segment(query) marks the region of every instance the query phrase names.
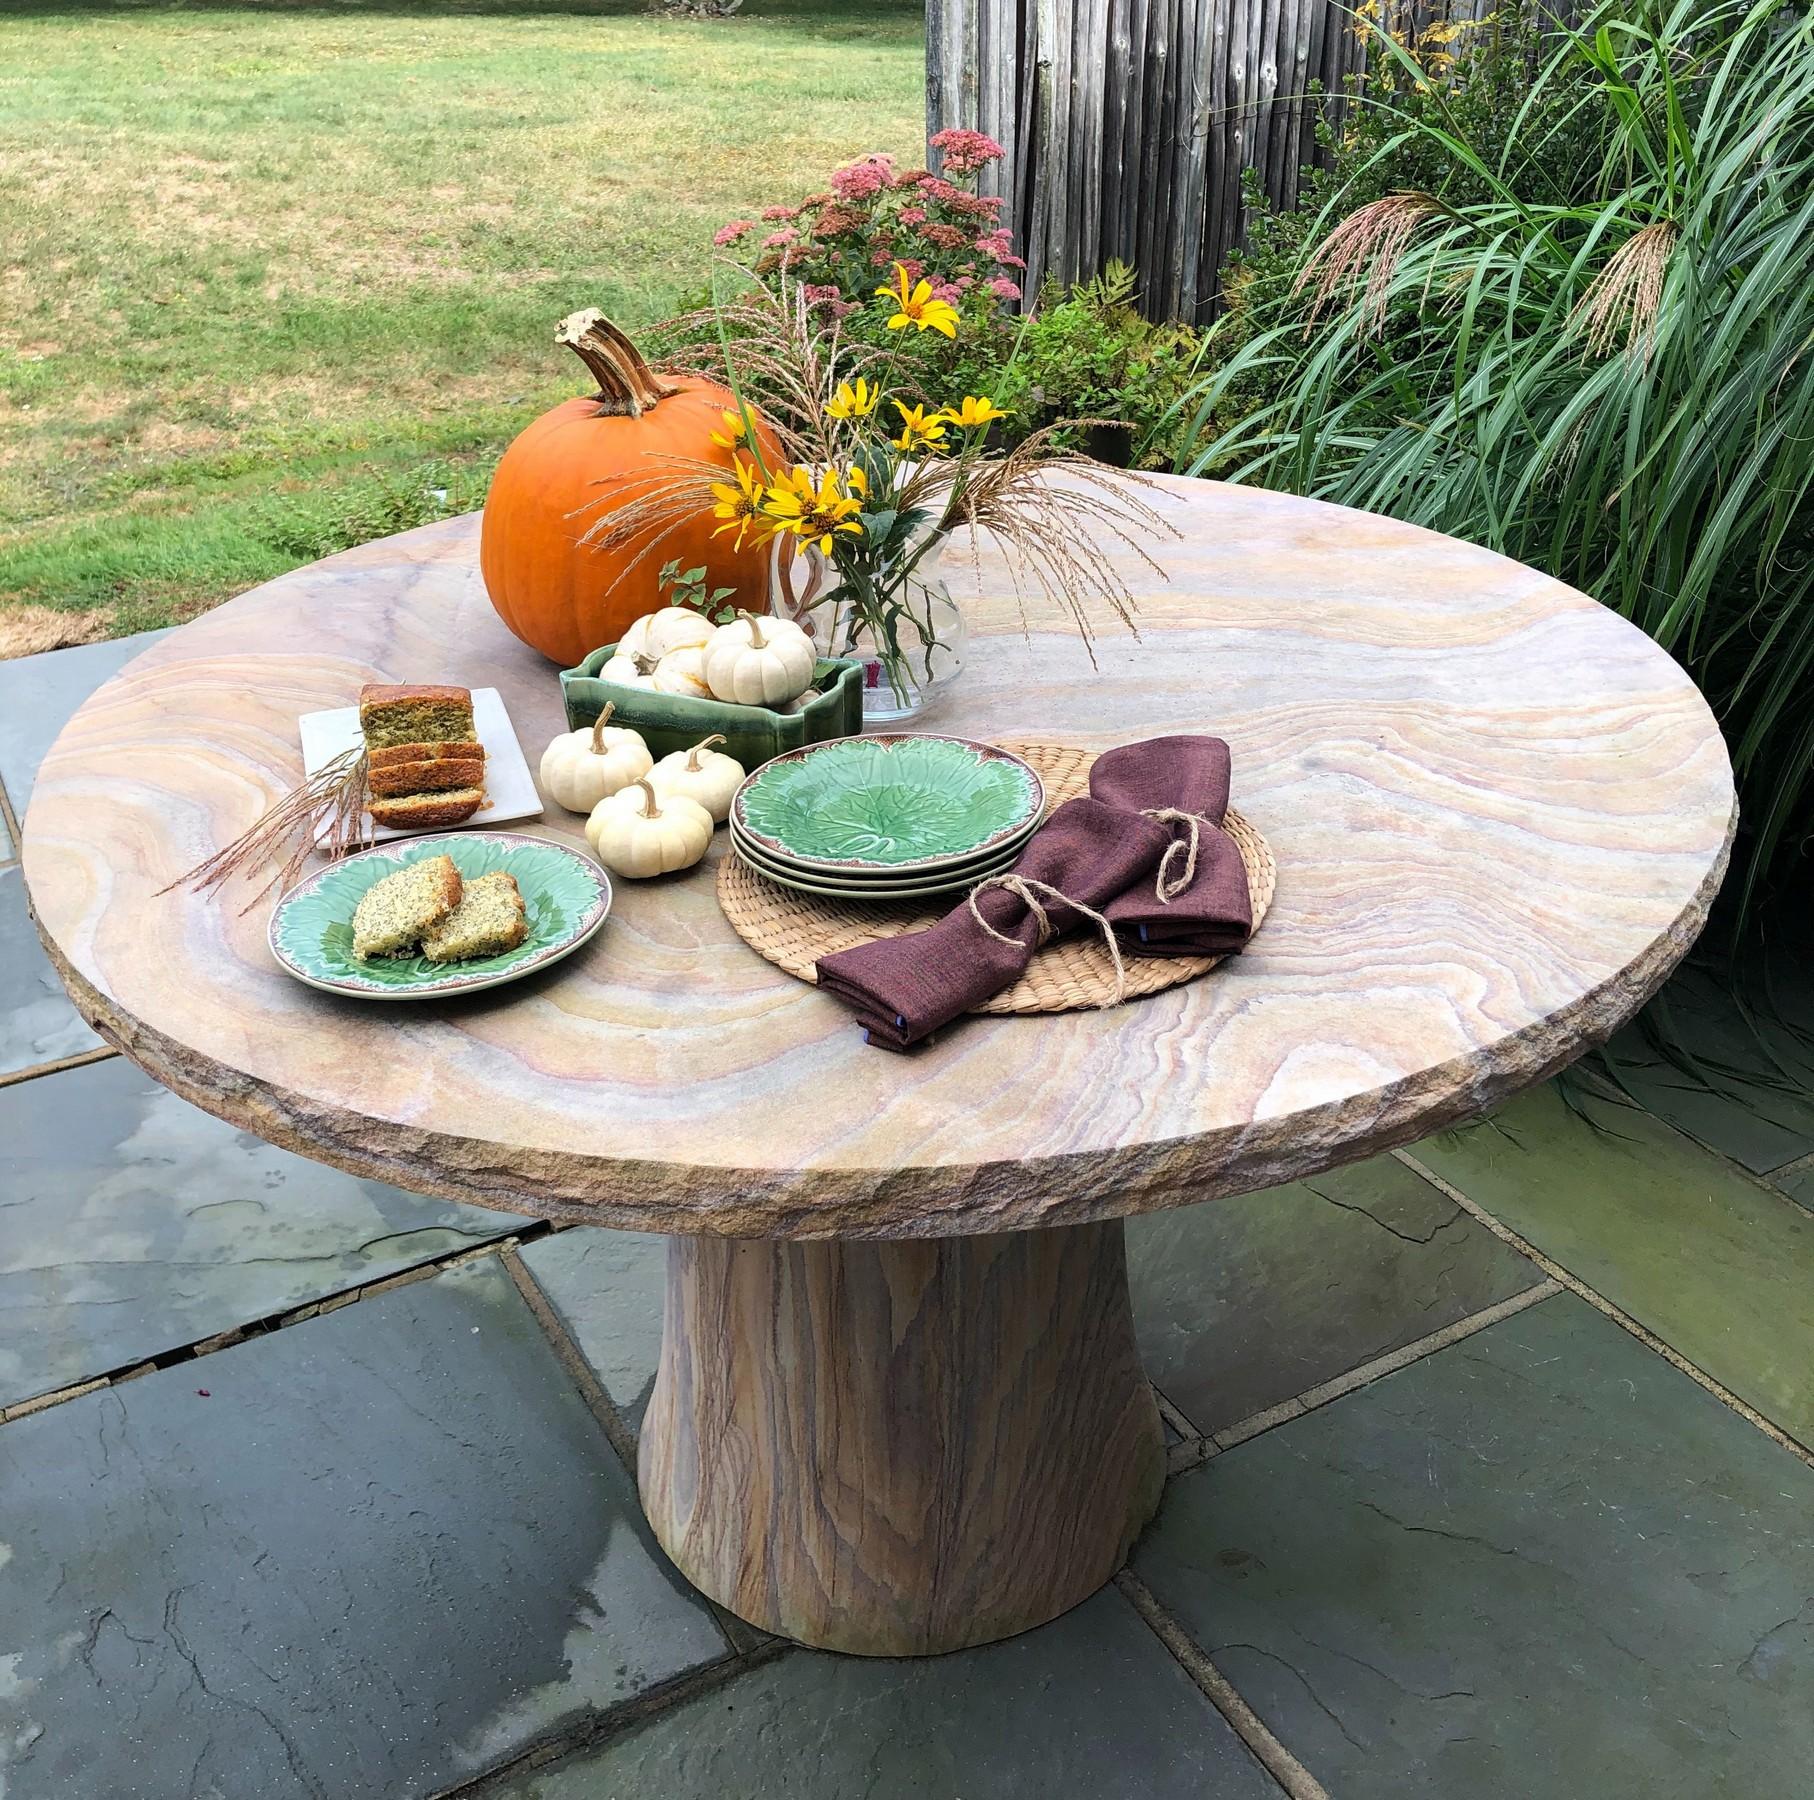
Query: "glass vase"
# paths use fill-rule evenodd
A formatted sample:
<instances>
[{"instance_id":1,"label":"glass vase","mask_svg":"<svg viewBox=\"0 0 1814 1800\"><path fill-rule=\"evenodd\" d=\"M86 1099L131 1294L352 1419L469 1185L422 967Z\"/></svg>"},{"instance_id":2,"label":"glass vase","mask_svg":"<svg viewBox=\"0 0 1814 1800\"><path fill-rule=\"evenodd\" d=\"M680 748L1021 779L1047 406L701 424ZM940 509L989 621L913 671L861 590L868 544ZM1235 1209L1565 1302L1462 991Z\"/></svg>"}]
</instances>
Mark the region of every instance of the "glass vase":
<instances>
[{"instance_id":1,"label":"glass vase","mask_svg":"<svg viewBox=\"0 0 1814 1800\"><path fill-rule=\"evenodd\" d=\"M841 582L837 568L816 549L777 538L771 558L770 611L807 629L819 656L858 660L864 667L863 708L865 728L895 727L918 717L951 685L963 669L969 634L962 614L952 599L938 566L943 544L936 544L917 557L911 573L865 606Z\"/></svg>"}]
</instances>

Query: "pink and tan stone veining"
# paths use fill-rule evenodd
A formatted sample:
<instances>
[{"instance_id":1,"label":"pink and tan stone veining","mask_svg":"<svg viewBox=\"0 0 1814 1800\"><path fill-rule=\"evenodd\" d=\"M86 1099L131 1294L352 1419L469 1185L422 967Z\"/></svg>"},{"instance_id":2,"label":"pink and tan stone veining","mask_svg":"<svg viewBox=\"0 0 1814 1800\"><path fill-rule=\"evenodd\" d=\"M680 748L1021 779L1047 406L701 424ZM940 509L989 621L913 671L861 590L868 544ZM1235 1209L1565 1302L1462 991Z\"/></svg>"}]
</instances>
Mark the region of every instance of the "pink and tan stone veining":
<instances>
[{"instance_id":1,"label":"pink and tan stone veining","mask_svg":"<svg viewBox=\"0 0 1814 1800\"><path fill-rule=\"evenodd\" d=\"M1160 498L1183 537L1157 548L1171 582L1137 574L1142 641L1105 624L1094 669L1075 637L1037 613L1024 634L999 560L946 559L976 634L968 674L926 726L979 737L1060 737L1100 746L1167 731L1214 730L1232 744L1236 801L1275 847L1281 874L1271 915L1250 950L1197 983L1115 1011L967 1022L912 1058L868 1050L839 1006L748 952L719 915L712 873L619 887L614 917L591 947L544 976L466 1002L404 1006L338 1001L288 980L265 947L266 906L156 890L244 827L299 774L295 716L346 702L366 679L498 685L531 759L563 723L555 673L497 624L475 573L476 519L428 528L295 572L183 628L135 662L80 710L42 765L25 828L24 867L45 940L95 1026L182 1095L270 1139L364 1174L533 1214L666 1232L795 1237L944 1235L1086 1221L1261 1187L1417 1137L1542 1078L1618 1027L1662 980L1699 931L1724 869L1735 817L1729 758L1709 709L1678 667L1634 628L1575 592L1485 551L1387 520L1263 492L1177 481ZM582 821L553 809L539 831L580 845Z\"/></svg>"}]
</instances>

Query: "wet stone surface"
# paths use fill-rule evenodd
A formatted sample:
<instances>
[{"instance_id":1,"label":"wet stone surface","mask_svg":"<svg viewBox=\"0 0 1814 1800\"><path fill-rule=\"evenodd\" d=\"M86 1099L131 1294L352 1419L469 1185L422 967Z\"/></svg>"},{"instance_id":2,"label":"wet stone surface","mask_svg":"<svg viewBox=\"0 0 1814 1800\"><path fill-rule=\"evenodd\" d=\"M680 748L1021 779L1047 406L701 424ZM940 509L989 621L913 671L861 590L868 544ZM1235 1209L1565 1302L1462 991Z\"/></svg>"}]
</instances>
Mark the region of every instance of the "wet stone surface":
<instances>
[{"instance_id":1,"label":"wet stone surface","mask_svg":"<svg viewBox=\"0 0 1814 1800\"><path fill-rule=\"evenodd\" d=\"M7 1166L0 1208L0 1405L67 1386L512 1231L521 1222L507 1215L409 1194L290 1154L200 1112L124 1060L115 1058L0 1089L0 1140Z\"/></svg>"},{"instance_id":2,"label":"wet stone surface","mask_svg":"<svg viewBox=\"0 0 1814 1800\"><path fill-rule=\"evenodd\" d=\"M1049 1626L984 1649L907 1662L793 1652L634 1730L604 1748L507 1786L509 1800L849 1800L1278 1800L1278 1789L1125 1600L1111 1588Z\"/></svg>"},{"instance_id":3,"label":"wet stone surface","mask_svg":"<svg viewBox=\"0 0 1814 1800\"><path fill-rule=\"evenodd\" d=\"M1611 1800L1705 1800L1714 1795L1803 1793L1814 1751L1814 1472L1584 1302L1564 1294L1540 1303L1376 1383L1226 1452L1172 1484L1134 1565L1282 1740L1342 1800Z\"/></svg>"},{"instance_id":4,"label":"wet stone surface","mask_svg":"<svg viewBox=\"0 0 1814 1800\"><path fill-rule=\"evenodd\" d=\"M0 1432L0 1785L8 1800L143 1795L229 1800L428 1795L518 1752L533 1740L726 1652L710 1615L650 1543L628 1479L506 1274L489 1258L241 1346L18 1419Z\"/></svg>"},{"instance_id":5,"label":"wet stone surface","mask_svg":"<svg viewBox=\"0 0 1814 1800\"><path fill-rule=\"evenodd\" d=\"M43 950L30 916L22 873L17 866L0 870L0 1077L101 1048L102 1040L83 1023Z\"/></svg>"}]
</instances>

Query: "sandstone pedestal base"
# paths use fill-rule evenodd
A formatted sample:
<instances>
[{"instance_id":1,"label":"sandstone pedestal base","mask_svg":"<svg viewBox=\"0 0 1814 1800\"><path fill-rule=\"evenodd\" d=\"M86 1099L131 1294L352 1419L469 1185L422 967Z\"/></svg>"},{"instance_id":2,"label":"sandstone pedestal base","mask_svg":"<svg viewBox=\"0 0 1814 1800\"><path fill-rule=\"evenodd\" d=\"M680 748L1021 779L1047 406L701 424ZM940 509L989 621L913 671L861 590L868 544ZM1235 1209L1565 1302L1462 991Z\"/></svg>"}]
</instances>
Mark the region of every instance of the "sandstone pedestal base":
<instances>
[{"instance_id":1,"label":"sandstone pedestal base","mask_svg":"<svg viewBox=\"0 0 1814 1800\"><path fill-rule=\"evenodd\" d=\"M1163 1481L1162 1428L1135 1348L1120 1221L1040 1231L902 1242L670 1239L663 1352L639 1447L641 1496L657 1537L698 1588L753 1625L819 1647L867 1655L931 1654L992 1641L1046 1622L1084 1599L1112 1576L1157 1505Z\"/></svg>"}]
</instances>

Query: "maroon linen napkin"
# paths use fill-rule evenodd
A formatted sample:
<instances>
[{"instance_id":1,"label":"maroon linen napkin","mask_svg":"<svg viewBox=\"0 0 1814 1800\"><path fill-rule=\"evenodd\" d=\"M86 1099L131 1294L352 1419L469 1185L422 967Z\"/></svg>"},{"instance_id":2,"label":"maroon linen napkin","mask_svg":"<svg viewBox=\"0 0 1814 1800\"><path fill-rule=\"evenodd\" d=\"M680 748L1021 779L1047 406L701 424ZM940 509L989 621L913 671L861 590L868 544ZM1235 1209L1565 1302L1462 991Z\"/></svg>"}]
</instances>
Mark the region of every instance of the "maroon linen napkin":
<instances>
[{"instance_id":1,"label":"maroon linen napkin","mask_svg":"<svg viewBox=\"0 0 1814 1800\"><path fill-rule=\"evenodd\" d=\"M1024 971L1036 946L1037 920L1023 899L997 887L976 896L976 906L993 929L1016 941L1002 942L980 926L967 898L936 926L831 954L816 963L818 985L853 1009L872 1044L903 1051L974 1005L1012 985ZM1142 877L1149 882L1173 837L1170 828L1091 796L1060 805L1033 838L1012 872L1094 910ZM1075 909L1041 891L1041 900L1056 936L1085 922Z\"/></svg>"},{"instance_id":2,"label":"maroon linen napkin","mask_svg":"<svg viewBox=\"0 0 1814 1800\"><path fill-rule=\"evenodd\" d=\"M1174 736L1119 747L1099 756L1090 773L1091 796L1130 813L1173 810L1193 817L1164 821L1175 845L1151 876L1141 876L1104 910L1125 949L1133 953L1176 956L1218 954L1242 948L1252 931L1251 900L1239 848L1221 827L1229 799L1230 757L1226 742L1212 737Z\"/></svg>"}]
</instances>

